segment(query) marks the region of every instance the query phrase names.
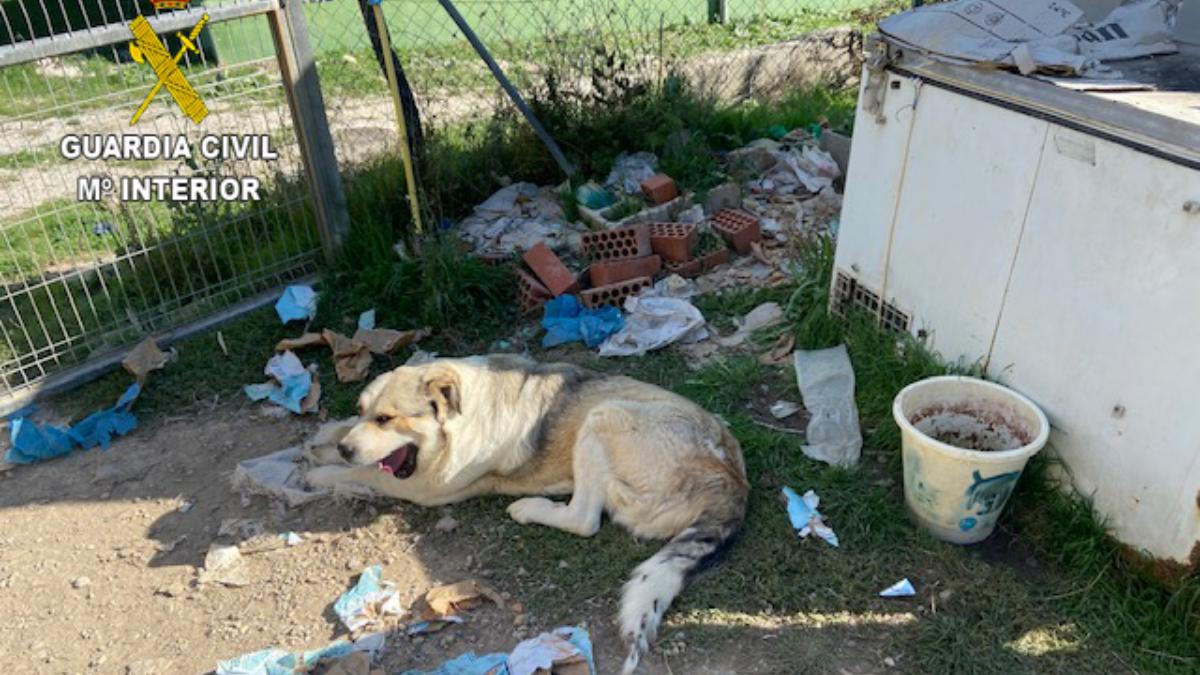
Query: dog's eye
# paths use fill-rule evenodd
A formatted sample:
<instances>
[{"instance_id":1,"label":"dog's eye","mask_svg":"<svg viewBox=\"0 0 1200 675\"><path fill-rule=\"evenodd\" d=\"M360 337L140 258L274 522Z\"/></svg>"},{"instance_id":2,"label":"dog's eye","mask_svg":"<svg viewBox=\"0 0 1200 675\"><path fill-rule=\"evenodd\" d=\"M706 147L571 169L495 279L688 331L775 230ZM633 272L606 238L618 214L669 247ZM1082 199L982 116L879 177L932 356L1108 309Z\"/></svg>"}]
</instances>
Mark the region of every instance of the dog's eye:
<instances>
[{"instance_id":1,"label":"dog's eye","mask_svg":"<svg viewBox=\"0 0 1200 675\"><path fill-rule=\"evenodd\" d=\"M382 425L386 424L391 421L394 417L387 415L377 415L374 420L376 424Z\"/></svg>"}]
</instances>

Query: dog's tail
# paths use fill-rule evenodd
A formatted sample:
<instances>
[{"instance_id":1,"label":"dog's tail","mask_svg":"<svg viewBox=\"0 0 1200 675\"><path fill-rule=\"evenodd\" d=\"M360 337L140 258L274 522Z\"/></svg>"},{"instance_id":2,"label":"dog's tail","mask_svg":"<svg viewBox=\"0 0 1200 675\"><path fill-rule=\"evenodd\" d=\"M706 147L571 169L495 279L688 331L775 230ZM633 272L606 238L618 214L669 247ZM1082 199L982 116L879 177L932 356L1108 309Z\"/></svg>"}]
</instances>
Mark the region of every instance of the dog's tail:
<instances>
[{"instance_id":1,"label":"dog's tail","mask_svg":"<svg viewBox=\"0 0 1200 675\"><path fill-rule=\"evenodd\" d=\"M628 644L629 651L622 670L623 675L629 675L636 670L641 658L655 637L663 615L683 587L688 577L712 563L736 534L743 520L746 502L743 497L732 509L723 509L723 513L704 513L695 523L678 534L653 556L639 565L624 587L619 617L622 635Z\"/></svg>"}]
</instances>

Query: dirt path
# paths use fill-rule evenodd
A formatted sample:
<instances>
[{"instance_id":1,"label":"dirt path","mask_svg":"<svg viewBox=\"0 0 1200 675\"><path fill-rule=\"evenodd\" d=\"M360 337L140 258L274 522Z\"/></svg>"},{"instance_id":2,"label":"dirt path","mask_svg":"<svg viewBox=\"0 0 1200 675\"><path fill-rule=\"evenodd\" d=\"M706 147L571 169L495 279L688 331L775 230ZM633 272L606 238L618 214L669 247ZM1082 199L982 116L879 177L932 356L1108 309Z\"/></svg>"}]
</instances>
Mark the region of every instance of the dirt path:
<instances>
[{"instance_id":1,"label":"dirt path","mask_svg":"<svg viewBox=\"0 0 1200 675\"><path fill-rule=\"evenodd\" d=\"M316 648L343 634L331 603L352 584L363 565L382 563L385 578L396 582L405 607L431 586L479 577L518 603L531 589L554 579L499 578L486 569L495 556L507 555L505 541L487 538L488 526L468 534L436 531L434 523L452 510L428 510L409 505L321 501L290 512L262 497L242 501L227 481L238 461L296 443L310 428L310 423L230 412L218 416L170 422L141 429L106 451L81 452L60 460L12 470L0 480L0 655L9 673L205 673L219 660L272 646L288 649ZM387 674L434 666L465 651L507 651L521 639L564 624L586 622L595 643L600 673L616 672L623 654L611 621L618 588L597 588L592 603L516 619L511 607L486 606L469 612L466 623L425 639L391 635L380 665ZM649 657L643 673L795 673L784 665L801 635L779 626L746 640L743 630L730 626L728 639L685 646L684 640L669 641ZM267 532L300 532L306 541L299 545L248 555L251 584L240 589L196 584L197 570L223 519L248 518L262 523ZM841 672L872 672L850 658ZM805 649L831 648L827 635ZM719 576L703 583L723 583Z\"/></svg>"}]
</instances>

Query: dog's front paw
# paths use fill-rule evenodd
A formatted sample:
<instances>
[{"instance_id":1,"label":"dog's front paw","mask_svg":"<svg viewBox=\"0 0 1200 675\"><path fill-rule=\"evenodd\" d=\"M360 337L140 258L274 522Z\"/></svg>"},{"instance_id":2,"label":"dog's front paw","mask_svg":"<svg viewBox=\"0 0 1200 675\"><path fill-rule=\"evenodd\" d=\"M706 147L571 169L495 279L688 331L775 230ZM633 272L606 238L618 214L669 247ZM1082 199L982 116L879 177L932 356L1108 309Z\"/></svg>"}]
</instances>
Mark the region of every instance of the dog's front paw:
<instances>
[{"instance_id":1,"label":"dog's front paw","mask_svg":"<svg viewBox=\"0 0 1200 675\"><path fill-rule=\"evenodd\" d=\"M528 524L532 522L536 522L536 514L544 512L547 507L553 507L553 502L544 498L539 497L521 498L511 504L507 509L508 513L513 520L520 524Z\"/></svg>"},{"instance_id":2,"label":"dog's front paw","mask_svg":"<svg viewBox=\"0 0 1200 675\"><path fill-rule=\"evenodd\" d=\"M309 470L305 475L305 481L310 487L319 488L333 488L345 481L348 475L348 471L346 467L331 466L319 466Z\"/></svg>"}]
</instances>

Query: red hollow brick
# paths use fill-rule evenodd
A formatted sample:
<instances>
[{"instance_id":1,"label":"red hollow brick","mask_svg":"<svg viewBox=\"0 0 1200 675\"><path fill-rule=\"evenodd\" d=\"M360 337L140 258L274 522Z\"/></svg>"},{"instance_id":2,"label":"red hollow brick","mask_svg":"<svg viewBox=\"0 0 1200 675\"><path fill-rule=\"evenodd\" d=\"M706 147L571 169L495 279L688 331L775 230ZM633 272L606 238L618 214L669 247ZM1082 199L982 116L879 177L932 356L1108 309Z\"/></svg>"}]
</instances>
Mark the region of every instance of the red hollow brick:
<instances>
[{"instance_id":1,"label":"red hollow brick","mask_svg":"<svg viewBox=\"0 0 1200 675\"><path fill-rule=\"evenodd\" d=\"M701 255L700 261L705 272L709 271L723 264L728 263L729 259L729 250L724 247L720 248Z\"/></svg>"},{"instance_id":2,"label":"red hollow brick","mask_svg":"<svg viewBox=\"0 0 1200 675\"><path fill-rule=\"evenodd\" d=\"M576 277L570 271L544 242L540 242L524 253L523 258L535 275L555 297L567 293L575 293L579 291L579 287Z\"/></svg>"},{"instance_id":3,"label":"red hollow brick","mask_svg":"<svg viewBox=\"0 0 1200 675\"><path fill-rule=\"evenodd\" d=\"M549 290L530 274L522 269L516 269L518 280L518 301L522 312L526 314L535 311L552 298Z\"/></svg>"},{"instance_id":4,"label":"red hollow brick","mask_svg":"<svg viewBox=\"0 0 1200 675\"><path fill-rule=\"evenodd\" d=\"M657 255L642 258L611 261L600 261L593 264L590 269L590 279L592 287L605 286L640 277L653 277L658 274L662 267L662 259Z\"/></svg>"},{"instance_id":5,"label":"red hollow brick","mask_svg":"<svg viewBox=\"0 0 1200 675\"><path fill-rule=\"evenodd\" d=\"M580 296L582 304L589 309L595 309L606 306L623 307L625 300L629 297L634 296L652 285L651 279L646 276L626 281L583 291Z\"/></svg>"},{"instance_id":6,"label":"red hollow brick","mask_svg":"<svg viewBox=\"0 0 1200 675\"><path fill-rule=\"evenodd\" d=\"M696 259L685 262L679 262L669 261L665 263L665 267L668 274L676 274L685 278L693 278L700 275L702 271L702 259Z\"/></svg>"},{"instance_id":7,"label":"red hollow brick","mask_svg":"<svg viewBox=\"0 0 1200 675\"><path fill-rule=\"evenodd\" d=\"M668 202L674 199L678 196L678 190L675 181L665 174L660 173L650 177L641 183L641 188L643 192L650 200L654 205L660 205Z\"/></svg>"},{"instance_id":8,"label":"red hollow brick","mask_svg":"<svg viewBox=\"0 0 1200 675\"><path fill-rule=\"evenodd\" d=\"M692 250L698 241L699 235L698 229L694 224L682 223L653 223L649 224L651 247L654 253L662 256L666 262L686 262L692 259Z\"/></svg>"},{"instance_id":9,"label":"red hollow brick","mask_svg":"<svg viewBox=\"0 0 1200 675\"><path fill-rule=\"evenodd\" d=\"M629 226L607 230L584 233L581 240L582 255L594 261L645 257L651 254L649 227L646 223L639 223Z\"/></svg>"},{"instance_id":10,"label":"red hollow brick","mask_svg":"<svg viewBox=\"0 0 1200 675\"><path fill-rule=\"evenodd\" d=\"M744 255L751 253L751 243L762 240L758 218L744 211L735 209L723 209L712 215L712 226L739 254Z\"/></svg>"}]
</instances>

